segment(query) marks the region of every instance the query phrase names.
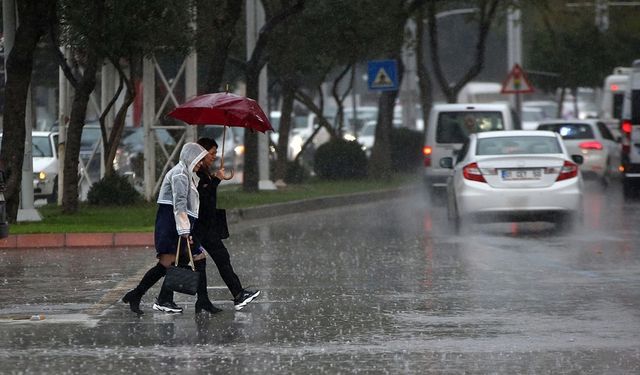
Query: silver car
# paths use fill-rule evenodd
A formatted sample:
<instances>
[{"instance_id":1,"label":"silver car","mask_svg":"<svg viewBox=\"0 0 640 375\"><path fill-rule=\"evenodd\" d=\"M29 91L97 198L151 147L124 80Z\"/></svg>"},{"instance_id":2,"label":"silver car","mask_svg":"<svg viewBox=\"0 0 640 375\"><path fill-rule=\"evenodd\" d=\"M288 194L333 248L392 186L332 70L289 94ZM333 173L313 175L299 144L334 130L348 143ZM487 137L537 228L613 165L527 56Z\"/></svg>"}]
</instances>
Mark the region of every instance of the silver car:
<instances>
[{"instance_id":1,"label":"silver car","mask_svg":"<svg viewBox=\"0 0 640 375\"><path fill-rule=\"evenodd\" d=\"M484 222L513 221L552 221L564 226L569 226L582 216L582 180L579 168L582 159L581 155L569 156L560 136L556 133L548 131L495 131L472 134L457 155L455 161L450 157L439 161L442 168L453 168L447 183L448 207L448 216L456 231L468 218L480 219Z\"/></svg>"},{"instance_id":2,"label":"silver car","mask_svg":"<svg viewBox=\"0 0 640 375\"><path fill-rule=\"evenodd\" d=\"M619 169L621 162L621 145L614 137L607 126L603 121L592 119L585 120L558 120L544 121L538 125L538 130L547 130L559 133L562 137L567 149L570 154L578 154L583 156L584 161L580 168L585 178L596 178L602 181L603 185L606 186L612 177L618 177L620 174Z\"/></svg>"}]
</instances>

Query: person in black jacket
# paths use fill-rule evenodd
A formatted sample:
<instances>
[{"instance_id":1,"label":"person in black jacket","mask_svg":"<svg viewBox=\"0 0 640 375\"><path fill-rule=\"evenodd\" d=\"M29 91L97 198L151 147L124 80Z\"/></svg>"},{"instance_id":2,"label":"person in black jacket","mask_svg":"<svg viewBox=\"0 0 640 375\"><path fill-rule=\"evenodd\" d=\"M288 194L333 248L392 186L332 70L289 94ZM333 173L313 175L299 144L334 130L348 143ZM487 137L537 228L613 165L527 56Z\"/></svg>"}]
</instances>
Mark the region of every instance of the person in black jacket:
<instances>
[{"instance_id":1,"label":"person in black jacket","mask_svg":"<svg viewBox=\"0 0 640 375\"><path fill-rule=\"evenodd\" d=\"M194 233L215 263L223 280L234 298L234 304L235 310L240 310L262 293L258 290L244 289L230 262L230 256L216 228L217 188L224 176L224 169L218 169L212 176L209 171L216 157L218 145L215 140L208 138L201 138L196 142L205 148L210 154L204 158L204 164L198 173L200 179L197 188L200 198L199 217L194 226ZM206 289L206 278L201 277L202 291L198 290L196 308L210 304Z\"/></svg>"}]
</instances>

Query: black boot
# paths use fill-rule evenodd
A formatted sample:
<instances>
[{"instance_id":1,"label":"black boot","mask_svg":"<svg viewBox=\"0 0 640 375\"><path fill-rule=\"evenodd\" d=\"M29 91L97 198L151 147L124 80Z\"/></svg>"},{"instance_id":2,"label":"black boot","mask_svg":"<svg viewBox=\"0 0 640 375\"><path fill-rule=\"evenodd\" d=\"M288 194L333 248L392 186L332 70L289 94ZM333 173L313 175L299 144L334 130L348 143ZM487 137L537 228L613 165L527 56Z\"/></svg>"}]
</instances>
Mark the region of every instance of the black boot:
<instances>
[{"instance_id":1,"label":"black boot","mask_svg":"<svg viewBox=\"0 0 640 375\"><path fill-rule=\"evenodd\" d=\"M136 288L126 293L122 300L124 303L128 303L131 311L139 315L143 315L143 311L140 308L140 302L142 297L146 292L151 287L166 274L166 268L159 263L158 262L155 266L148 270Z\"/></svg>"},{"instance_id":2,"label":"black boot","mask_svg":"<svg viewBox=\"0 0 640 375\"><path fill-rule=\"evenodd\" d=\"M222 311L222 309L218 308L212 304L209 299L207 290L206 267L206 259L202 259L194 262L195 269L200 275L199 279L199 283L197 291L197 300L195 304L195 313L197 314L202 312L202 310L206 311L211 314L214 314Z\"/></svg>"}]
</instances>

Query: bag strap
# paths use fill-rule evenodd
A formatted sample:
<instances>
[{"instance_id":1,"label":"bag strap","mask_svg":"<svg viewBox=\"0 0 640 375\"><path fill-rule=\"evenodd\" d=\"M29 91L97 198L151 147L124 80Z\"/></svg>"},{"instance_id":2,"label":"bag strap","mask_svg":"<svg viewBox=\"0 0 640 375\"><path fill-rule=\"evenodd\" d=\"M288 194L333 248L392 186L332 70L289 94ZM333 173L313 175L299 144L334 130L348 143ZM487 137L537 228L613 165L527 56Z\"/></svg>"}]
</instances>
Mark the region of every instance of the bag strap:
<instances>
[{"instance_id":1,"label":"bag strap","mask_svg":"<svg viewBox=\"0 0 640 375\"><path fill-rule=\"evenodd\" d=\"M186 241L187 245L188 253L190 261L188 264L191 266L192 271L195 271L195 266L194 261L192 256L190 243L188 240ZM183 236L179 236L177 248L176 252L176 256L175 265L177 266L179 263L180 248L180 244L182 237Z\"/></svg>"}]
</instances>

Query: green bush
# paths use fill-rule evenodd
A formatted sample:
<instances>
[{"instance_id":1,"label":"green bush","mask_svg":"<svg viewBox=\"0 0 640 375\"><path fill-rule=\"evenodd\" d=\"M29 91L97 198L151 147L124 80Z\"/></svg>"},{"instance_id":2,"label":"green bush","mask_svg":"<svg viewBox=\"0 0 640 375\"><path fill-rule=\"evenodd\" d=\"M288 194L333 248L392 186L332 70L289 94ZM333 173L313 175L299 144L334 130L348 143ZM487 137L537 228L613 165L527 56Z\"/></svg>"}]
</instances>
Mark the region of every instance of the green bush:
<instances>
[{"instance_id":1,"label":"green bush","mask_svg":"<svg viewBox=\"0 0 640 375\"><path fill-rule=\"evenodd\" d=\"M287 165L286 169L285 180L286 183L296 184L300 184L309 179L310 175L310 171L303 165L297 162L293 161L287 161Z\"/></svg>"},{"instance_id":2,"label":"green bush","mask_svg":"<svg viewBox=\"0 0 640 375\"><path fill-rule=\"evenodd\" d=\"M341 139L334 139L319 146L315 154L314 163L314 169L318 177L329 180L352 179L357 179L366 177L367 171L367 157L360 144L354 141L349 141Z\"/></svg>"},{"instance_id":3,"label":"green bush","mask_svg":"<svg viewBox=\"0 0 640 375\"><path fill-rule=\"evenodd\" d=\"M141 194L134 188L125 176L115 174L105 177L91 186L87 196L89 204L94 205L111 206L116 205L118 206L134 204L140 202L142 198Z\"/></svg>"},{"instance_id":4,"label":"green bush","mask_svg":"<svg viewBox=\"0 0 640 375\"><path fill-rule=\"evenodd\" d=\"M422 132L405 128L393 128L390 134L391 148L391 158L393 170L397 172L411 172L420 167L423 159L422 152L423 140L423 136Z\"/></svg>"}]
</instances>

